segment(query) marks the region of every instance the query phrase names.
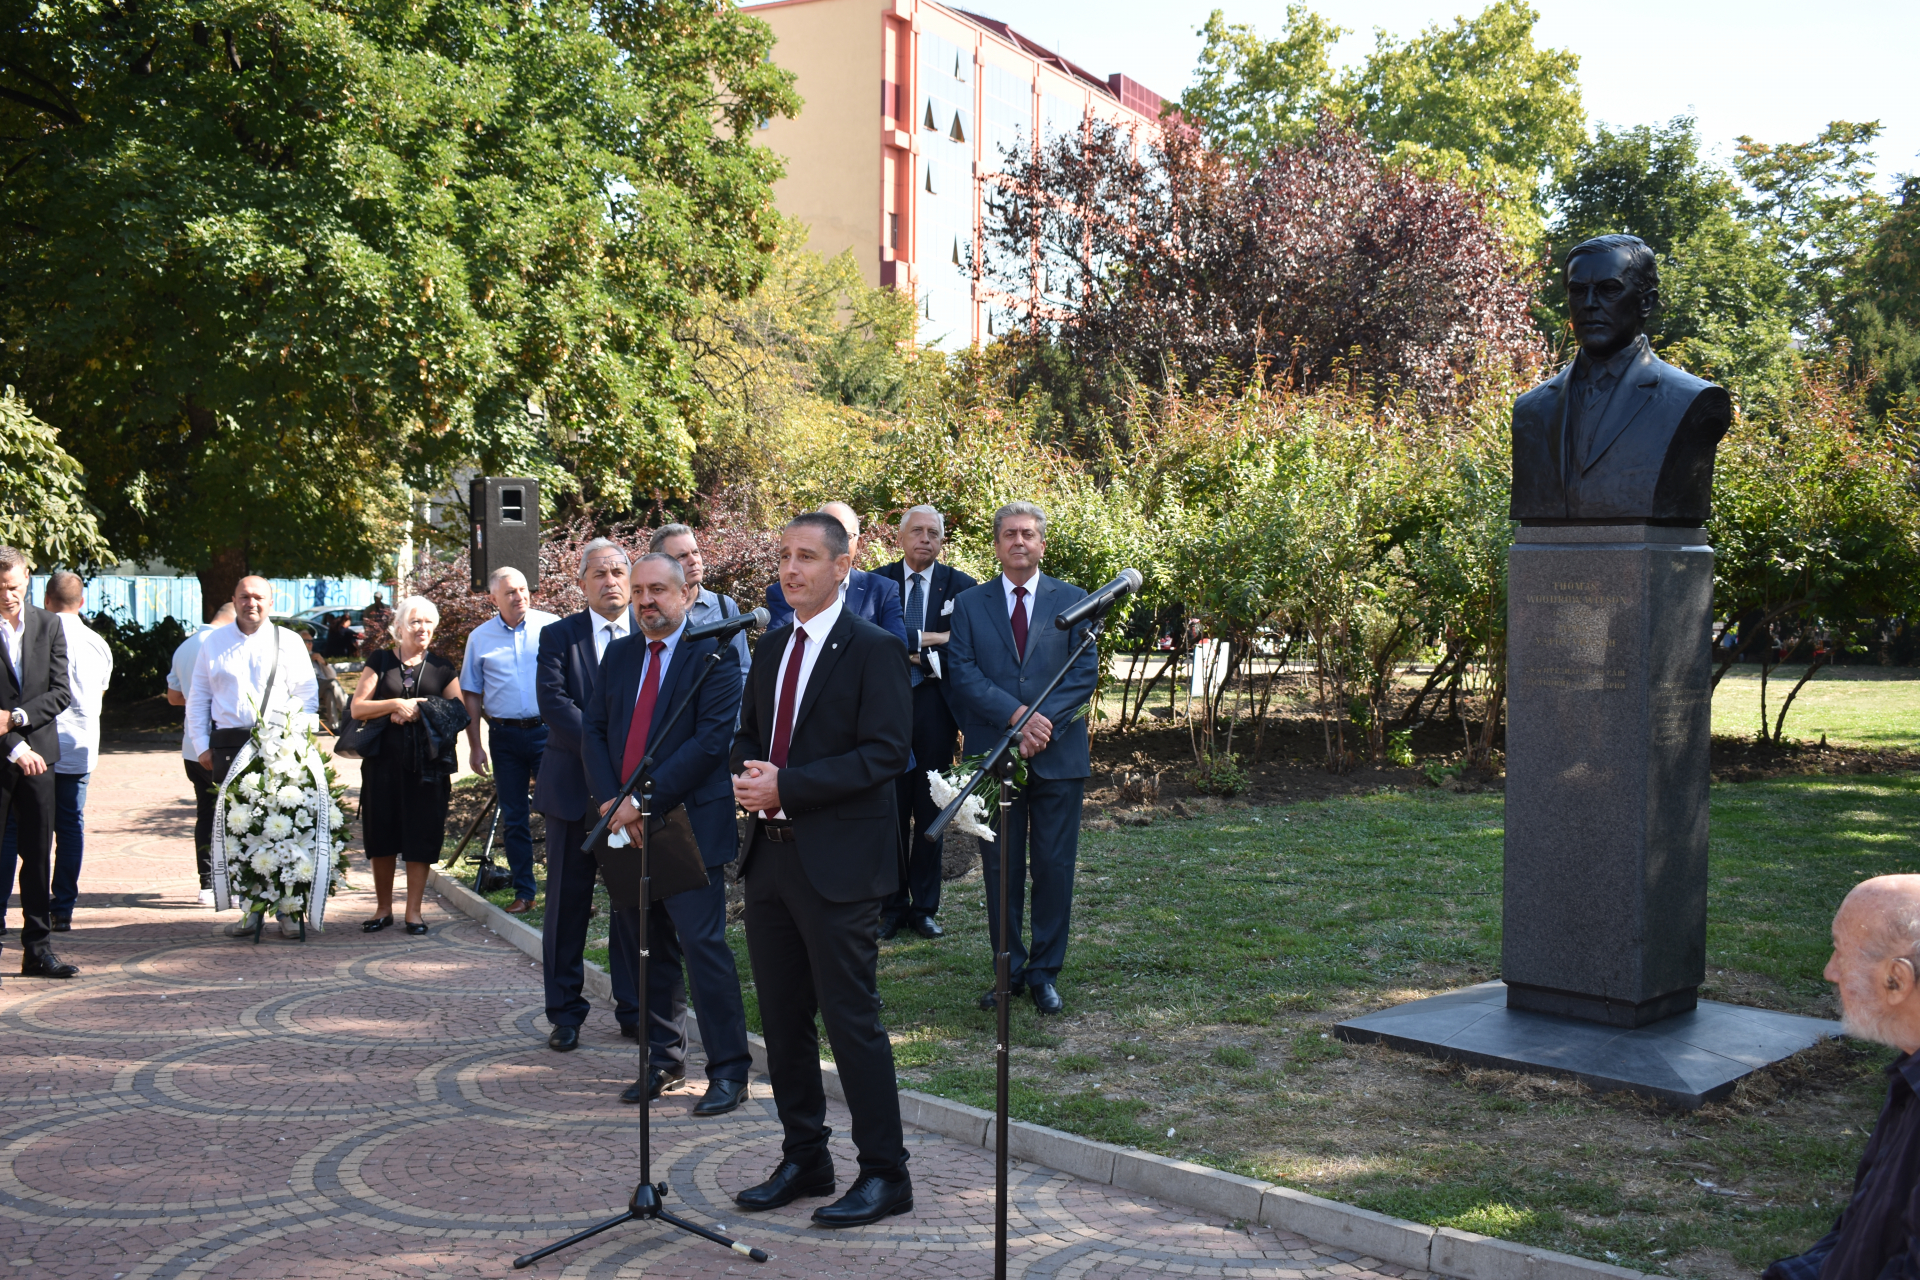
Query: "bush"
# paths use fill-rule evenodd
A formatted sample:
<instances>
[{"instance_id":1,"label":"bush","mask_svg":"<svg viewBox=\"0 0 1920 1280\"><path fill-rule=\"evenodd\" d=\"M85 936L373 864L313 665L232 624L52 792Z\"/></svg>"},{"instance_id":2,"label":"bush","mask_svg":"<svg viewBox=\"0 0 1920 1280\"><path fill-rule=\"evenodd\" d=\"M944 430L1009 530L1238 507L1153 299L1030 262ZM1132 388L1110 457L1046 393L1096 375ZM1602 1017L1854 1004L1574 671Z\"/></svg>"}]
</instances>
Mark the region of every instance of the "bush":
<instances>
[{"instance_id":1,"label":"bush","mask_svg":"<svg viewBox=\"0 0 1920 1280\"><path fill-rule=\"evenodd\" d=\"M190 633L185 625L173 617L162 618L150 627L142 628L131 621L104 611L88 620L88 624L106 641L113 656L113 674L105 699L114 703L128 703L164 694L174 652Z\"/></svg>"}]
</instances>

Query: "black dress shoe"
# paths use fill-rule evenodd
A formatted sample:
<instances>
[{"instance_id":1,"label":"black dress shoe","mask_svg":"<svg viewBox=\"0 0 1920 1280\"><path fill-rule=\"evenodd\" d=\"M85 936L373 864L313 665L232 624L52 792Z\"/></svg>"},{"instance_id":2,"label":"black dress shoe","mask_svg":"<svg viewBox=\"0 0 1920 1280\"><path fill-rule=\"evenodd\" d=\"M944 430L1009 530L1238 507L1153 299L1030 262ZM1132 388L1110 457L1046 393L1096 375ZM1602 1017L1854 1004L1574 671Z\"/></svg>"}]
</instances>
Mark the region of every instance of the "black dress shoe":
<instances>
[{"instance_id":1,"label":"black dress shoe","mask_svg":"<svg viewBox=\"0 0 1920 1280\"><path fill-rule=\"evenodd\" d=\"M55 917L51 920L50 927L51 932L70 932L72 927L70 917Z\"/></svg>"},{"instance_id":2,"label":"black dress shoe","mask_svg":"<svg viewBox=\"0 0 1920 1280\"><path fill-rule=\"evenodd\" d=\"M836 1228L866 1225L886 1217L910 1212L914 1208L911 1179L903 1175L898 1182L890 1182L876 1174L866 1174L857 1179L846 1195L834 1203L815 1210L811 1219L820 1226Z\"/></svg>"},{"instance_id":3,"label":"black dress shoe","mask_svg":"<svg viewBox=\"0 0 1920 1280\"><path fill-rule=\"evenodd\" d=\"M740 1208L750 1211L764 1211L778 1208L804 1196L822 1196L831 1194L836 1183L831 1158L827 1157L814 1164L803 1166L791 1160L783 1160L766 1181L736 1194L733 1199Z\"/></svg>"},{"instance_id":4,"label":"black dress shoe","mask_svg":"<svg viewBox=\"0 0 1920 1280\"><path fill-rule=\"evenodd\" d=\"M1041 1015L1051 1015L1061 1013L1065 1003L1052 982L1040 982L1029 985L1029 990L1037 1013Z\"/></svg>"},{"instance_id":5,"label":"black dress shoe","mask_svg":"<svg viewBox=\"0 0 1920 1280\"><path fill-rule=\"evenodd\" d=\"M364 921L361 927L364 933L375 933L393 925L393 918L390 913L380 917Z\"/></svg>"},{"instance_id":6,"label":"black dress shoe","mask_svg":"<svg viewBox=\"0 0 1920 1280\"><path fill-rule=\"evenodd\" d=\"M708 1088L702 1099L693 1109L691 1114L697 1118L710 1118L727 1114L737 1109L748 1093L745 1081L719 1079L710 1081Z\"/></svg>"},{"instance_id":7,"label":"black dress shoe","mask_svg":"<svg viewBox=\"0 0 1920 1280\"><path fill-rule=\"evenodd\" d=\"M638 1040L639 1034L637 1025L629 1024L621 1024L619 1028L619 1033L622 1038L632 1040Z\"/></svg>"},{"instance_id":8,"label":"black dress shoe","mask_svg":"<svg viewBox=\"0 0 1920 1280\"><path fill-rule=\"evenodd\" d=\"M662 1068L654 1068L649 1070L646 1076L630 1085L621 1093L620 1100L625 1103L638 1104L644 1099L650 1101L659 1098L669 1086L685 1081L684 1069L671 1070Z\"/></svg>"},{"instance_id":9,"label":"black dress shoe","mask_svg":"<svg viewBox=\"0 0 1920 1280\"><path fill-rule=\"evenodd\" d=\"M889 940L897 936L900 926L900 921L896 918L882 920L877 927L876 934L877 939L882 941Z\"/></svg>"},{"instance_id":10,"label":"black dress shoe","mask_svg":"<svg viewBox=\"0 0 1920 1280\"><path fill-rule=\"evenodd\" d=\"M923 916L915 920L911 928L924 939L932 940L944 937L944 929L930 917Z\"/></svg>"},{"instance_id":11,"label":"black dress shoe","mask_svg":"<svg viewBox=\"0 0 1920 1280\"><path fill-rule=\"evenodd\" d=\"M577 1026L558 1026L552 1030L548 1042L550 1049L561 1052L571 1052L579 1046L579 1030Z\"/></svg>"},{"instance_id":12,"label":"black dress shoe","mask_svg":"<svg viewBox=\"0 0 1920 1280\"><path fill-rule=\"evenodd\" d=\"M983 1011L992 1011L996 1008L995 989L988 989L979 999L977 1003L979 1008ZM1025 993L1024 985L1016 985L1011 987L1010 996L1016 999Z\"/></svg>"},{"instance_id":13,"label":"black dress shoe","mask_svg":"<svg viewBox=\"0 0 1920 1280\"><path fill-rule=\"evenodd\" d=\"M77 976L81 970L75 965L61 961L49 951L36 957L30 956L23 958L21 972L22 976L32 976L57 979L70 979Z\"/></svg>"}]
</instances>

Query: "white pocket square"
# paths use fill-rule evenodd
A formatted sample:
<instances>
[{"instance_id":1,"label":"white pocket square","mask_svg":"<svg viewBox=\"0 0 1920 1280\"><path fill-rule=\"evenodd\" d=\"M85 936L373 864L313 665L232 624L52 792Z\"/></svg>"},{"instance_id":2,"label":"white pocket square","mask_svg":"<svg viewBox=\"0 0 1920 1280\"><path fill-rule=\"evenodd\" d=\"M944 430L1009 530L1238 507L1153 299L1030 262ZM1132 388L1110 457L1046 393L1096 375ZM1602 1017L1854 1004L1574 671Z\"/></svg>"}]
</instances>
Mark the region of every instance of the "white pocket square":
<instances>
[{"instance_id":1,"label":"white pocket square","mask_svg":"<svg viewBox=\"0 0 1920 1280\"><path fill-rule=\"evenodd\" d=\"M949 598L944 602L940 616L945 617L952 614L956 602L956 598Z\"/></svg>"}]
</instances>

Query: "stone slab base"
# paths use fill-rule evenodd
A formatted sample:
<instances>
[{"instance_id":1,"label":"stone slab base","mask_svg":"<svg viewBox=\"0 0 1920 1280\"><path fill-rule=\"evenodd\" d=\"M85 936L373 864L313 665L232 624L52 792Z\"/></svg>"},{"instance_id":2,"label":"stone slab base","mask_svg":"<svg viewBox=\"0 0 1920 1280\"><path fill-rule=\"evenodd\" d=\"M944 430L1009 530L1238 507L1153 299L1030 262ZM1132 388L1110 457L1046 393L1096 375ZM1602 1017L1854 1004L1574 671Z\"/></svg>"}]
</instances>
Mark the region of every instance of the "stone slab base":
<instances>
[{"instance_id":1,"label":"stone slab base","mask_svg":"<svg viewBox=\"0 0 1920 1280\"><path fill-rule=\"evenodd\" d=\"M1549 1014L1507 1008L1505 983L1492 981L1372 1013L1336 1025L1336 1038L1355 1043L1383 1043L1398 1049L1477 1066L1518 1071L1567 1073L1598 1091L1629 1090L1689 1110L1726 1097L1744 1076L1840 1033L1838 1022L1701 1000L1695 1009L1633 1030Z\"/></svg>"}]
</instances>

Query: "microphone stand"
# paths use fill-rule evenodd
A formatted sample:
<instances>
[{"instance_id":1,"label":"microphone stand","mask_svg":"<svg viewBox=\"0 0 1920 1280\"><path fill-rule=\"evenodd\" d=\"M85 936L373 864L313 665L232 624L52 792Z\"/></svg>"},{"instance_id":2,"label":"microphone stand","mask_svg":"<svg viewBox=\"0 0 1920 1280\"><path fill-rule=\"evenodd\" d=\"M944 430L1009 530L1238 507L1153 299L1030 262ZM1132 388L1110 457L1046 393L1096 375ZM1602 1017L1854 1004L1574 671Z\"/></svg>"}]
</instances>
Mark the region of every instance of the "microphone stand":
<instances>
[{"instance_id":1,"label":"microphone stand","mask_svg":"<svg viewBox=\"0 0 1920 1280\"><path fill-rule=\"evenodd\" d=\"M517 1270L627 1222L656 1220L706 1239L759 1263L769 1261L769 1253L721 1235L665 1209L663 1201L671 1190L666 1182L653 1183L651 1171L650 1099L643 1097L639 1106L641 1176L626 1211L513 1261ZM581 851L591 853L624 802L639 791L640 868L636 972L636 988L643 1010L647 999L650 913L650 826L654 756L650 751L637 765L583 844ZM652 741L663 741L684 713L718 662L735 658L732 646L724 643L708 656ZM647 1044L643 1033L638 1046L640 1069L638 1079L646 1078Z\"/></svg>"},{"instance_id":2,"label":"microphone stand","mask_svg":"<svg viewBox=\"0 0 1920 1280\"><path fill-rule=\"evenodd\" d=\"M1010 1108L1010 880L1006 838L1010 829L1016 759L1014 749L1027 722L1101 634L1113 601L1093 613L1085 637L1019 719L1002 736L985 757L977 771L928 828L923 838L938 841L965 802L990 775L999 779L1000 847L998 883L999 935L995 940L996 1072L996 1101L995 1120L996 1178L994 1280L1007 1280Z\"/></svg>"}]
</instances>

